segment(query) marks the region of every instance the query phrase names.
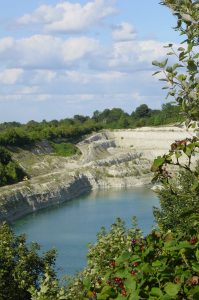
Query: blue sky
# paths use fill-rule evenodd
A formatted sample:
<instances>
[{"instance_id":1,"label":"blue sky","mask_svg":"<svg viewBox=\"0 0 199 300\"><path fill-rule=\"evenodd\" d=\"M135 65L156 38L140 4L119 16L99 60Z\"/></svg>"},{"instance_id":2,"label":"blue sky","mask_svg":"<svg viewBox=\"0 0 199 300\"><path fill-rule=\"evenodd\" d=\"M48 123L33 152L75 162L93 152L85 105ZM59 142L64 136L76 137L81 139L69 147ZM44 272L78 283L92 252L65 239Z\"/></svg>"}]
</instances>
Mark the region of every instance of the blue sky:
<instances>
[{"instance_id":1,"label":"blue sky","mask_svg":"<svg viewBox=\"0 0 199 300\"><path fill-rule=\"evenodd\" d=\"M76 114L91 115L93 111L107 108L120 107L126 111L131 112L140 104L145 103L154 108L160 107L164 100L165 94L161 89L161 84L152 76L153 70L151 61L155 59L162 59L166 56L163 46L169 42L180 42L177 34L172 28L175 24L175 19L167 8L159 5L159 1L153 0L136 1L132 0L72 0L68 1L42 0L20 0L16 1L10 0L4 1L0 0L1 13L0 20L0 122L16 120L22 122L27 122L28 120L59 119L72 116Z\"/></svg>"}]
</instances>

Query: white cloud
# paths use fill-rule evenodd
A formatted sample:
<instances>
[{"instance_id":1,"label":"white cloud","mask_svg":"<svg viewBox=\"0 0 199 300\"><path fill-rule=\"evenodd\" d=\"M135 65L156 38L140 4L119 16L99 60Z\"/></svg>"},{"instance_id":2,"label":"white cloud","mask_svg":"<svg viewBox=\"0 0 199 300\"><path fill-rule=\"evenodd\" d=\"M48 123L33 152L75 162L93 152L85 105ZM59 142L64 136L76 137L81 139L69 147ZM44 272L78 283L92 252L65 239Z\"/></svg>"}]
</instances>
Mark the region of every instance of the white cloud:
<instances>
[{"instance_id":1,"label":"white cloud","mask_svg":"<svg viewBox=\"0 0 199 300\"><path fill-rule=\"evenodd\" d=\"M0 53L5 51L13 45L14 41L14 39L10 37L7 37L0 39Z\"/></svg>"},{"instance_id":2,"label":"white cloud","mask_svg":"<svg viewBox=\"0 0 199 300\"><path fill-rule=\"evenodd\" d=\"M81 83L82 84L86 84L93 83L97 81L108 82L119 80L128 76L126 73L115 71L97 72L93 73L93 72L88 73L81 71L66 71L65 73L68 79L72 81Z\"/></svg>"},{"instance_id":3,"label":"white cloud","mask_svg":"<svg viewBox=\"0 0 199 300\"><path fill-rule=\"evenodd\" d=\"M0 48L2 44L2 50L0 53L0 58L5 65L9 65L10 67L35 68L39 69L46 68L63 68L70 65L76 64L80 60L85 58L93 53L97 52L99 47L99 43L96 39L82 36L82 37L71 38L65 39L48 35L34 35L30 37L18 39L6 44L5 47L5 39L0 39ZM7 37L7 42L9 39Z\"/></svg>"},{"instance_id":4,"label":"white cloud","mask_svg":"<svg viewBox=\"0 0 199 300\"><path fill-rule=\"evenodd\" d=\"M39 92L39 87L37 86L24 86L20 88L15 91L16 94L21 95L27 95L31 94L29 95L35 94Z\"/></svg>"},{"instance_id":5,"label":"white cloud","mask_svg":"<svg viewBox=\"0 0 199 300\"><path fill-rule=\"evenodd\" d=\"M29 24L37 24L43 26L43 30L46 32L60 32L64 33L77 32L81 32L90 28L90 27L99 23L106 17L116 13L116 9L114 5L115 0L96 0L88 2L84 5L77 3L72 3L68 1L60 2L54 6L48 5L43 5L38 8L33 12L31 14L27 14L21 17L17 20L17 24L21 26L26 26Z\"/></svg>"},{"instance_id":6,"label":"white cloud","mask_svg":"<svg viewBox=\"0 0 199 300\"><path fill-rule=\"evenodd\" d=\"M85 37L82 37L78 38L71 38L65 41L63 45L63 54L64 62L69 62L69 63L80 59L84 57L88 54L90 54L97 51L99 48L99 44L97 40L91 38Z\"/></svg>"},{"instance_id":7,"label":"white cloud","mask_svg":"<svg viewBox=\"0 0 199 300\"><path fill-rule=\"evenodd\" d=\"M140 40L136 39L127 41L113 41L113 44L109 47L105 48L100 45L100 41L94 38L83 36L66 38L39 34L24 38L17 39L7 38L0 39L0 59L6 68L47 69L52 71L56 69L72 68L72 71L77 71L77 69L82 63L90 69L101 69L106 72L114 71L121 72L135 72L133 71L148 69L152 67L151 62L155 59L163 59L166 53L166 49L162 47L166 44L155 40ZM47 76L54 76L50 72Z\"/></svg>"},{"instance_id":8,"label":"white cloud","mask_svg":"<svg viewBox=\"0 0 199 300\"><path fill-rule=\"evenodd\" d=\"M67 71L65 72L66 78L73 82L75 82L85 84L89 83L91 79L91 75L89 74L84 73L86 72L75 71L77 70L70 70L72 71Z\"/></svg>"},{"instance_id":9,"label":"white cloud","mask_svg":"<svg viewBox=\"0 0 199 300\"><path fill-rule=\"evenodd\" d=\"M126 77L128 75L122 72L116 71L109 71L107 72L102 72L97 74L96 77L98 79L104 81L114 81L119 79L119 80Z\"/></svg>"},{"instance_id":10,"label":"white cloud","mask_svg":"<svg viewBox=\"0 0 199 300\"><path fill-rule=\"evenodd\" d=\"M57 74L55 71L47 70L36 70L32 76L31 82L35 84L41 84L41 81L43 85L44 81L46 83L50 83L56 78Z\"/></svg>"},{"instance_id":11,"label":"white cloud","mask_svg":"<svg viewBox=\"0 0 199 300\"><path fill-rule=\"evenodd\" d=\"M0 82L1 84L10 85L16 84L17 82L21 77L24 72L22 69L18 69L15 68L11 69L6 69L0 72Z\"/></svg>"},{"instance_id":12,"label":"white cloud","mask_svg":"<svg viewBox=\"0 0 199 300\"><path fill-rule=\"evenodd\" d=\"M114 40L119 41L130 41L135 39L137 35L136 32L135 28L129 23L125 22L123 22L114 29L112 35Z\"/></svg>"},{"instance_id":13,"label":"white cloud","mask_svg":"<svg viewBox=\"0 0 199 300\"><path fill-rule=\"evenodd\" d=\"M135 41L117 42L113 43L112 56L108 55L107 63L109 68L120 70L120 71L125 70L131 72L142 70L146 70L152 67L152 60L157 59L157 60L165 57L166 51L163 47L164 43L152 40L148 40L144 41L134 40Z\"/></svg>"}]
</instances>

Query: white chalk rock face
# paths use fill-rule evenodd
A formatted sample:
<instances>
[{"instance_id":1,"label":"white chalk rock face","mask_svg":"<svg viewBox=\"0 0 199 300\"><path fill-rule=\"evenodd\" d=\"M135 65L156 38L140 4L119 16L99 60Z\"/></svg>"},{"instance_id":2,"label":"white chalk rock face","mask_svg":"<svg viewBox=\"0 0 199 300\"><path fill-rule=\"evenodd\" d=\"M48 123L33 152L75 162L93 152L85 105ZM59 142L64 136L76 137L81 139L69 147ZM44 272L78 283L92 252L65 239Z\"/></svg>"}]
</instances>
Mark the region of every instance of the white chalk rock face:
<instances>
[{"instance_id":1,"label":"white chalk rock face","mask_svg":"<svg viewBox=\"0 0 199 300\"><path fill-rule=\"evenodd\" d=\"M31 179L14 185L0 188L0 221L7 220L12 221L32 212L67 201L93 189L117 187L129 187L149 184L153 175L150 171L151 165L155 157L168 152L170 146L174 141L183 139L194 136L194 132L188 132L184 128L171 126L165 127L148 127L136 129L105 131L92 134L77 144L82 154L81 156L75 156L71 158L52 155L50 146L45 140L30 151L19 149L15 157L24 169L31 175Z\"/></svg>"}]
</instances>

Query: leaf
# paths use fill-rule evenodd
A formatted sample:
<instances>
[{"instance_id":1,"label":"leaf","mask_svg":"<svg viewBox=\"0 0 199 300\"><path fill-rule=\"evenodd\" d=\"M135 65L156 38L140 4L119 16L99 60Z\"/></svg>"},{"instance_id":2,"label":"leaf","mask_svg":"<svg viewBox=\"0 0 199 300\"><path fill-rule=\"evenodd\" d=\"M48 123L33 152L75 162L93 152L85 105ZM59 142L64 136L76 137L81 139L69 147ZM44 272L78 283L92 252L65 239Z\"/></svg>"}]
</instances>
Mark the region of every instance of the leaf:
<instances>
[{"instance_id":1,"label":"leaf","mask_svg":"<svg viewBox=\"0 0 199 300\"><path fill-rule=\"evenodd\" d=\"M140 263L141 260L139 255L133 255L131 258L131 262L138 262L139 261Z\"/></svg>"},{"instance_id":2,"label":"leaf","mask_svg":"<svg viewBox=\"0 0 199 300\"><path fill-rule=\"evenodd\" d=\"M150 295L152 296L161 297L163 294L160 288L153 287L151 290Z\"/></svg>"},{"instance_id":3,"label":"leaf","mask_svg":"<svg viewBox=\"0 0 199 300\"><path fill-rule=\"evenodd\" d=\"M191 72L197 72L197 66L193 60L189 60L188 63L188 70Z\"/></svg>"},{"instance_id":4,"label":"leaf","mask_svg":"<svg viewBox=\"0 0 199 300\"><path fill-rule=\"evenodd\" d=\"M115 261L117 262L115 263L122 263L126 260L127 260L131 257L131 253L127 252L124 253L118 257Z\"/></svg>"},{"instance_id":5,"label":"leaf","mask_svg":"<svg viewBox=\"0 0 199 300\"><path fill-rule=\"evenodd\" d=\"M114 299L117 300L124 300L124 296L120 294Z\"/></svg>"},{"instance_id":6,"label":"leaf","mask_svg":"<svg viewBox=\"0 0 199 300\"><path fill-rule=\"evenodd\" d=\"M170 43L168 45L162 46L165 48L170 48L174 45Z\"/></svg>"},{"instance_id":7,"label":"leaf","mask_svg":"<svg viewBox=\"0 0 199 300\"><path fill-rule=\"evenodd\" d=\"M128 277L125 281L125 286L129 291L129 292L137 290L136 289L136 282L132 276L131 275L129 276Z\"/></svg>"},{"instance_id":8,"label":"leaf","mask_svg":"<svg viewBox=\"0 0 199 300\"><path fill-rule=\"evenodd\" d=\"M177 77L178 80L181 81L187 80L185 79L187 78L186 75L182 74L181 75L180 73Z\"/></svg>"},{"instance_id":9,"label":"leaf","mask_svg":"<svg viewBox=\"0 0 199 300\"><path fill-rule=\"evenodd\" d=\"M153 270L152 266L150 266L152 265L148 263L144 263L143 265L142 263L142 272L145 273L151 273Z\"/></svg>"},{"instance_id":10,"label":"leaf","mask_svg":"<svg viewBox=\"0 0 199 300\"><path fill-rule=\"evenodd\" d=\"M189 289L189 294L192 295L194 295L193 300L198 300L199 298L199 286L197 286L193 287L190 291Z\"/></svg>"},{"instance_id":11,"label":"leaf","mask_svg":"<svg viewBox=\"0 0 199 300\"><path fill-rule=\"evenodd\" d=\"M181 241L183 242L179 242L178 246L177 244L177 249L181 250L179 249L186 249L184 248L188 249L192 249L194 246L189 243L191 242L185 241Z\"/></svg>"},{"instance_id":12,"label":"leaf","mask_svg":"<svg viewBox=\"0 0 199 300\"><path fill-rule=\"evenodd\" d=\"M179 60L182 61L185 57L185 53L183 52L182 51L179 55Z\"/></svg>"},{"instance_id":13,"label":"leaf","mask_svg":"<svg viewBox=\"0 0 199 300\"><path fill-rule=\"evenodd\" d=\"M179 284L175 284L171 282L169 282L165 285L164 289L167 294L172 297L175 297L178 293L180 290L181 286Z\"/></svg>"},{"instance_id":14,"label":"leaf","mask_svg":"<svg viewBox=\"0 0 199 300\"><path fill-rule=\"evenodd\" d=\"M177 150L175 153L175 156L177 159L181 157L182 155L182 153L181 152Z\"/></svg>"},{"instance_id":15,"label":"leaf","mask_svg":"<svg viewBox=\"0 0 199 300\"><path fill-rule=\"evenodd\" d=\"M180 47L176 50L181 51L185 51L185 48L181 47Z\"/></svg>"},{"instance_id":16,"label":"leaf","mask_svg":"<svg viewBox=\"0 0 199 300\"><path fill-rule=\"evenodd\" d=\"M161 73L161 71L157 71L153 73L152 76L157 75L155 74Z\"/></svg>"},{"instance_id":17,"label":"leaf","mask_svg":"<svg viewBox=\"0 0 199 300\"><path fill-rule=\"evenodd\" d=\"M153 62L152 60L152 65L160 67L160 63L158 61L154 60Z\"/></svg>"},{"instance_id":18,"label":"leaf","mask_svg":"<svg viewBox=\"0 0 199 300\"><path fill-rule=\"evenodd\" d=\"M104 286L101 292L99 293L101 294L97 294L97 299L102 300L104 300L109 299L109 298L112 293L112 288L109 286Z\"/></svg>"},{"instance_id":19,"label":"leaf","mask_svg":"<svg viewBox=\"0 0 199 300\"><path fill-rule=\"evenodd\" d=\"M88 279L84 279L83 282L84 287L88 289L90 289L91 283L92 282Z\"/></svg>"},{"instance_id":20,"label":"leaf","mask_svg":"<svg viewBox=\"0 0 199 300\"><path fill-rule=\"evenodd\" d=\"M155 260L152 264L153 267L158 267L162 266L162 262L158 260L156 262Z\"/></svg>"},{"instance_id":21,"label":"leaf","mask_svg":"<svg viewBox=\"0 0 199 300\"><path fill-rule=\"evenodd\" d=\"M165 60L160 63L160 67L164 68L167 64L168 60L168 58L165 59Z\"/></svg>"},{"instance_id":22,"label":"leaf","mask_svg":"<svg viewBox=\"0 0 199 300\"><path fill-rule=\"evenodd\" d=\"M140 300L140 299L139 295L137 291L133 292L132 292L129 297L128 300ZM124 297L123 298L124 300Z\"/></svg>"},{"instance_id":23,"label":"leaf","mask_svg":"<svg viewBox=\"0 0 199 300\"><path fill-rule=\"evenodd\" d=\"M164 157L160 157L159 155L159 157L155 159L151 168L152 173L153 172L156 172L159 168L161 166L165 163L165 158Z\"/></svg>"},{"instance_id":24,"label":"leaf","mask_svg":"<svg viewBox=\"0 0 199 300\"><path fill-rule=\"evenodd\" d=\"M172 73L173 72L173 68L171 67L167 67L166 70L168 73Z\"/></svg>"},{"instance_id":25,"label":"leaf","mask_svg":"<svg viewBox=\"0 0 199 300\"><path fill-rule=\"evenodd\" d=\"M196 256L198 262L199 260L199 250L197 248L196 252Z\"/></svg>"},{"instance_id":26,"label":"leaf","mask_svg":"<svg viewBox=\"0 0 199 300\"><path fill-rule=\"evenodd\" d=\"M118 269L115 273L115 276L119 277L123 277L121 278L128 276L129 273L128 270L127 270L123 268L122 269Z\"/></svg>"},{"instance_id":27,"label":"leaf","mask_svg":"<svg viewBox=\"0 0 199 300\"><path fill-rule=\"evenodd\" d=\"M159 62L156 60L152 61L152 65L157 66L161 68L163 68L167 65L168 59L167 57L164 61L160 62Z\"/></svg>"},{"instance_id":28,"label":"leaf","mask_svg":"<svg viewBox=\"0 0 199 300\"><path fill-rule=\"evenodd\" d=\"M199 57L199 53L195 54L193 57L194 59L198 59Z\"/></svg>"},{"instance_id":29,"label":"leaf","mask_svg":"<svg viewBox=\"0 0 199 300\"><path fill-rule=\"evenodd\" d=\"M193 184L191 186L191 190L194 191L198 189L199 185L199 181L197 181L195 180Z\"/></svg>"},{"instance_id":30,"label":"leaf","mask_svg":"<svg viewBox=\"0 0 199 300\"><path fill-rule=\"evenodd\" d=\"M185 67L181 64L176 63L176 65L175 63L172 67L173 71L177 69L175 68Z\"/></svg>"},{"instance_id":31,"label":"leaf","mask_svg":"<svg viewBox=\"0 0 199 300\"><path fill-rule=\"evenodd\" d=\"M192 265L192 269L196 272L199 272L199 264L197 263L193 263Z\"/></svg>"},{"instance_id":32,"label":"leaf","mask_svg":"<svg viewBox=\"0 0 199 300\"><path fill-rule=\"evenodd\" d=\"M189 157L191 157L193 151L195 146L194 144L190 144L186 146L184 150L183 148L183 152Z\"/></svg>"}]
</instances>

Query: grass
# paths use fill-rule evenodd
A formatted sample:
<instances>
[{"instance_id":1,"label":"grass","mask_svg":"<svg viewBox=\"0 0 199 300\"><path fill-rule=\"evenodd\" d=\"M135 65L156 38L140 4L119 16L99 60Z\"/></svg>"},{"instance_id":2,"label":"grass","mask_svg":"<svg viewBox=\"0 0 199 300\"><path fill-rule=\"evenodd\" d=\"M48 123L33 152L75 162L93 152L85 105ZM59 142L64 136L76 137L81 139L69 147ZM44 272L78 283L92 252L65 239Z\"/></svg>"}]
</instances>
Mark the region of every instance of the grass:
<instances>
[{"instance_id":1,"label":"grass","mask_svg":"<svg viewBox=\"0 0 199 300\"><path fill-rule=\"evenodd\" d=\"M81 152L74 144L70 143L63 143L64 142L57 144L58 143L53 143L51 144L53 148L55 154L59 156L69 157L75 155L80 155L81 153Z\"/></svg>"}]
</instances>

